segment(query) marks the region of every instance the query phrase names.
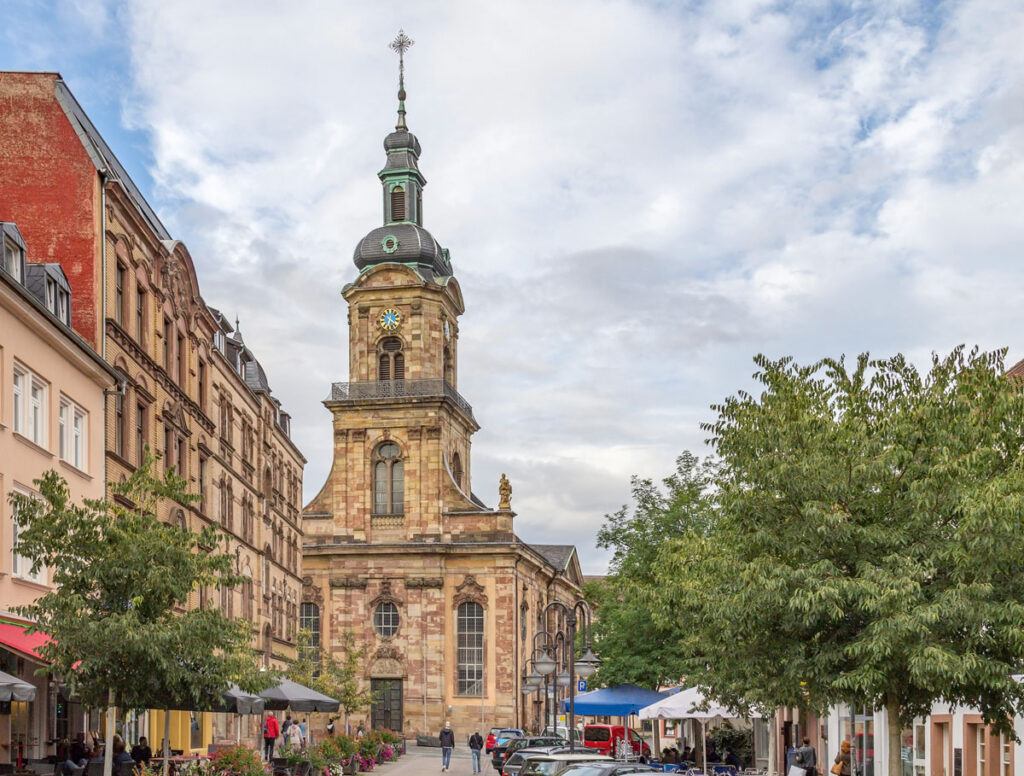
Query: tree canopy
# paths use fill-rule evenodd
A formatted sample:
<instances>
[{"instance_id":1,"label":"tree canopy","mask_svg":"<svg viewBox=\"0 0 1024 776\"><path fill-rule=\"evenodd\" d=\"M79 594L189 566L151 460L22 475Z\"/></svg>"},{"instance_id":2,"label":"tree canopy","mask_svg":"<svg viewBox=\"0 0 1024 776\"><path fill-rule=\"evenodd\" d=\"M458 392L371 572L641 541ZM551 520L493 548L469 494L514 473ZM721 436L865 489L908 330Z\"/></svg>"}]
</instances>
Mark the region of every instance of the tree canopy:
<instances>
[{"instance_id":1,"label":"tree canopy","mask_svg":"<svg viewBox=\"0 0 1024 776\"><path fill-rule=\"evenodd\" d=\"M366 652L365 648L356 648L354 636L350 630L342 630L340 640L341 660L336 659L332 653L320 645L311 645L311 634L309 630L303 629L298 632L296 642L297 659L292 663L287 673L290 679L338 700L346 721L351 713L368 709L372 700L372 693L364 688L360 680L362 673L361 664Z\"/></svg>"},{"instance_id":2,"label":"tree canopy","mask_svg":"<svg viewBox=\"0 0 1024 776\"><path fill-rule=\"evenodd\" d=\"M790 359L755 358L760 395L741 392L715 407L719 417L705 427L719 459L716 516L707 535L691 531L664 545L654 594L661 622L671 622L684 601L693 639L689 651L691 675L715 698L737 705L824 707L846 701L888 711L891 773L899 773L901 723L928 712L936 700L979 707L988 721L1006 729L1013 714L1024 709L1024 691L1014 675L1024 671L1024 578L1019 569L1024 552L1024 397L1020 383L1003 375L1002 354L955 349L948 357L935 357L924 375L901 356L879 361L862 354L851 368L840 358L803 366Z\"/></svg>"},{"instance_id":3,"label":"tree canopy","mask_svg":"<svg viewBox=\"0 0 1024 776\"><path fill-rule=\"evenodd\" d=\"M211 608L188 608L192 591L235 585L241 580L231 572L235 557L218 551L218 530L210 525L200 532L162 522L157 517L158 504L170 501L186 506L197 497L187 494L185 481L169 469L162 478L153 474L154 458L147 452L145 462L124 482L109 484L113 498L72 503L65 480L52 470L36 481L41 498L12 494L20 525L17 552L31 560L34 570L48 566L57 589L18 611L53 639L39 651L83 702L94 707L214 709L231 681L252 692L262 690L271 678L258 672L248 622L227 618Z\"/></svg>"},{"instance_id":4,"label":"tree canopy","mask_svg":"<svg viewBox=\"0 0 1024 776\"><path fill-rule=\"evenodd\" d=\"M603 661L592 681L594 686L611 686L626 682L653 688L680 681L686 668L684 657L686 619L684 607L673 608L673 616L655 621L648 593L656 581L658 563L675 561L659 558L661 547L671 538L690 533L705 535L711 523L712 501L708 489L714 469L687 451L677 458L675 471L658 486L651 479L632 478L633 507L624 506L617 512L606 516L597 538L597 546L613 550L609 576L585 586L585 597L595 607L594 648Z\"/></svg>"}]
</instances>

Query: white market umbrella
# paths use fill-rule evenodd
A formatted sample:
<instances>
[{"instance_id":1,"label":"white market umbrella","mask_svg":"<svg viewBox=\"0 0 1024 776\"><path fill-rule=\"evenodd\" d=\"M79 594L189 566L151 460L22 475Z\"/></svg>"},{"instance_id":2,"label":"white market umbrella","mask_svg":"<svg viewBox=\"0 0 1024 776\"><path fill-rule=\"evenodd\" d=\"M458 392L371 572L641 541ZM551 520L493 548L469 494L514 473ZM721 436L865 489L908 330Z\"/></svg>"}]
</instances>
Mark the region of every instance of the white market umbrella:
<instances>
[{"instance_id":1,"label":"white market umbrella","mask_svg":"<svg viewBox=\"0 0 1024 776\"><path fill-rule=\"evenodd\" d=\"M36 690L35 686L7 673L0 671L0 701L25 701L30 702L35 700L36 694Z\"/></svg>"},{"instance_id":2,"label":"white market umbrella","mask_svg":"<svg viewBox=\"0 0 1024 776\"><path fill-rule=\"evenodd\" d=\"M706 774L707 768L705 725L707 720L744 717L751 718L761 718L760 712L752 711L747 715L740 714L726 707L709 701L696 686L681 691L639 710L638 715L641 719L697 719L701 722L702 762Z\"/></svg>"}]
</instances>

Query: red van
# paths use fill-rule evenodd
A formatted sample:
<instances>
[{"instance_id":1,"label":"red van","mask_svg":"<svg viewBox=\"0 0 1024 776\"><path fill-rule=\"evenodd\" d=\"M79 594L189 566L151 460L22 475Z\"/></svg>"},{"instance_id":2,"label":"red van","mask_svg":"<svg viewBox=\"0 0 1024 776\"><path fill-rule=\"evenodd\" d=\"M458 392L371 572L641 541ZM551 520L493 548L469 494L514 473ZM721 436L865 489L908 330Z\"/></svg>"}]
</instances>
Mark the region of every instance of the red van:
<instances>
[{"instance_id":1,"label":"red van","mask_svg":"<svg viewBox=\"0 0 1024 776\"><path fill-rule=\"evenodd\" d=\"M628 734L628 739L635 755L639 757L641 761L646 763L651 758L651 751L649 745L633 730L620 725L598 724L589 724L584 727L583 736L583 744L585 748L596 750L599 754L615 757L617 743Z\"/></svg>"}]
</instances>

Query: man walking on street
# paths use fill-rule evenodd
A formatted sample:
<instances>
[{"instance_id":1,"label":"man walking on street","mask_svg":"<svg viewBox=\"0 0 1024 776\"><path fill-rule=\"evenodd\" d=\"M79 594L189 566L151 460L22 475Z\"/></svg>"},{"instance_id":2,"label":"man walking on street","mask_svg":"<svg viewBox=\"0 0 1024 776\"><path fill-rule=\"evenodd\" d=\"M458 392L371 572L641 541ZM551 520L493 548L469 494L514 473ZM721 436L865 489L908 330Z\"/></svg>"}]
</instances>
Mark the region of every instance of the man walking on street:
<instances>
[{"instance_id":1,"label":"man walking on street","mask_svg":"<svg viewBox=\"0 0 1024 776\"><path fill-rule=\"evenodd\" d=\"M470 738L468 744L471 751L473 768L473 774L477 774L481 773L481 751L485 745L478 729Z\"/></svg>"},{"instance_id":2,"label":"man walking on street","mask_svg":"<svg viewBox=\"0 0 1024 776\"><path fill-rule=\"evenodd\" d=\"M816 753L810 742L810 738L804 737L802 743L803 745L796 750L795 755L795 763L797 767L805 769L806 772L805 776L816 776Z\"/></svg>"},{"instance_id":3,"label":"man walking on street","mask_svg":"<svg viewBox=\"0 0 1024 776\"><path fill-rule=\"evenodd\" d=\"M442 772L449 770L450 763L452 752L455 742L454 733L451 729L450 722L446 721L444 727L440 732L439 739L442 752Z\"/></svg>"}]
</instances>

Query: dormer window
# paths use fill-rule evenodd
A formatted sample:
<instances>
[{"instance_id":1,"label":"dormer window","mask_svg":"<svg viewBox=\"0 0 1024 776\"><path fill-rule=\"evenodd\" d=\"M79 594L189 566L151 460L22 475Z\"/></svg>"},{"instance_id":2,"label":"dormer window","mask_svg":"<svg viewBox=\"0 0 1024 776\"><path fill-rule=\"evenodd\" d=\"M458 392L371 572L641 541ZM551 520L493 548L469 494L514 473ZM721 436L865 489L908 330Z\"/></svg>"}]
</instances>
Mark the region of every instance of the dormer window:
<instances>
[{"instance_id":1,"label":"dormer window","mask_svg":"<svg viewBox=\"0 0 1024 776\"><path fill-rule=\"evenodd\" d=\"M56 315L56 284L53 279L47 278L45 282L45 304L48 309Z\"/></svg>"},{"instance_id":2,"label":"dormer window","mask_svg":"<svg viewBox=\"0 0 1024 776\"><path fill-rule=\"evenodd\" d=\"M58 288L56 292L56 307L54 311L55 315L66 325L70 325L69 310L69 297L67 292Z\"/></svg>"},{"instance_id":3,"label":"dormer window","mask_svg":"<svg viewBox=\"0 0 1024 776\"><path fill-rule=\"evenodd\" d=\"M399 185L394 187L391 191L391 221L404 221L406 218L406 200L405 191L403 187Z\"/></svg>"},{"instance_id":4,"label":"dormer window","mask_svg":"<svg viewBox=\"0 0 1024 776\"><path fill-rule=\"evenodd\" d=\"M10 275L20 282L24 282L23 270L24 260L24 250L10 234L4 236L3 267Z\"/></svg>"}]
</instances>

